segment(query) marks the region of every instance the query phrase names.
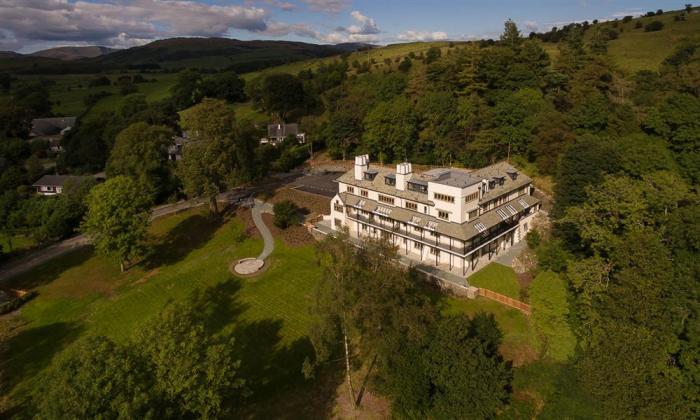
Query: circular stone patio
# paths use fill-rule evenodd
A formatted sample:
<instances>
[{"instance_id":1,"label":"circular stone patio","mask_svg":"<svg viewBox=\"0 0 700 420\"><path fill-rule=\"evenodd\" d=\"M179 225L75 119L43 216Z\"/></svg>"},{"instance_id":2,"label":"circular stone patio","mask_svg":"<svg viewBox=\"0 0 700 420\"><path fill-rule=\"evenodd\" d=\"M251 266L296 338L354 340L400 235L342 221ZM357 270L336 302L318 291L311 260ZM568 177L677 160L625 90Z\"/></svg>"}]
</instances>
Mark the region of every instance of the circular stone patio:
<instances>
[{"instance_id":1,"label":"circular stone patio","mask_svg":"<svg viewBox=\"0 0 700 420\"><path fill-rule=\"evenodd\" d=\"M264 265L264 261L260 259L256 258L245 258L238 261L238 262L234 267L234 271L238 274L246 275L250 275L255 273L259 271Z\"/></svg>"}]
</instances>

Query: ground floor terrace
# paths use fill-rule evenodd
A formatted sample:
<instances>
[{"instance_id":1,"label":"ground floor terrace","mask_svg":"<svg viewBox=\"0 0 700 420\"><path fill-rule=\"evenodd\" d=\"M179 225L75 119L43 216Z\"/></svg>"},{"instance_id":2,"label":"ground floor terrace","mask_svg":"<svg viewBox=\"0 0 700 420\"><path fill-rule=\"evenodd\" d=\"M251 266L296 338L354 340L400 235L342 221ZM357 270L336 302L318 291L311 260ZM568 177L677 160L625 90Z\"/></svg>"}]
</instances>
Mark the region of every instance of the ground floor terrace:
<instances>
[{"instance_id":1,"label":"ground floor terrace","mask_svg":"<svg viewBox=\"0 0 700 420\"><path fill-rule=\"evenodd\" d=\"M460 283L466 283L464 279L488 264L524 239L532 224L535 213L523 216L493 228L467 243L427 231L416 233L410 229L402 228L395 223L363 216L358 212L347 212L344 220L328 218L320 224L325 233L346 227L351 237L361 243L363 238L387 239L397 247L397 252L403 263L422 267L428 271L445 274L446 279Z\"/></svg>"}]
</instances>

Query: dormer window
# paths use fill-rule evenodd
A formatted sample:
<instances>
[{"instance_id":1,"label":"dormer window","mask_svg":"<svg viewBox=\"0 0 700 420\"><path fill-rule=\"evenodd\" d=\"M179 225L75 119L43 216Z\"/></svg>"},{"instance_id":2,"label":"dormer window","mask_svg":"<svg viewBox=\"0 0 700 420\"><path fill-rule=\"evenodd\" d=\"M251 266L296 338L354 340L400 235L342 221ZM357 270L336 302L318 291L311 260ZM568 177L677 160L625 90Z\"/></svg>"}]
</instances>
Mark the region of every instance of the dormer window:
<instances>
[{"instance_id":1,"label":"dormer window","mask_svg":"<svg viewBox=\"0 0 700 420\"><path fill-rule=\"evenodd\" d=\"M385 176L384 179L386 185L395 186L396 184L396 177L392 174Z\"/></svg>"},{"instance_id":2,"label":"dormer window","mask_svg":"<svg viewBox=\"0 0 700 420\"><path fill-rule=\"evenodd\" d=\"M369 181L373 181L375 178L378 172L375 170L368 170L364 172L364 179Z\"/></svg>"},{"instance_id":3,"label":"dormer window","mask_svg":"<svg viewBox=\"0 0 700 420\"><path fill-rule=\"evenodd\" d=\"M408 190L414 191L422 193L427 193L428 189L427 183L422 182L418 181L409 181L407 184Z\"/></svg>"}]
</instances>

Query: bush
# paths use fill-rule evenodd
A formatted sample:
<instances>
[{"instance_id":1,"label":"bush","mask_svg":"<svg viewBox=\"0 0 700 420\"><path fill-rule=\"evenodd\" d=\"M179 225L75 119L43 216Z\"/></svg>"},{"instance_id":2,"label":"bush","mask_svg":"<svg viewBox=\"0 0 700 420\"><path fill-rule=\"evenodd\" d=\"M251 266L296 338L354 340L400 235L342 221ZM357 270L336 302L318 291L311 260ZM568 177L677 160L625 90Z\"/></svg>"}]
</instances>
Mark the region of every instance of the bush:
<instances>
[{"instance_id":1,"label":"bush","mask_svg":"<svg viewBox=\"0 0 700 420\"><path fill-rule=\"evenodd\" d=\"M556 274L550 271L540 273L536 276L529 288L530 303L532 308L532 318L542 340L543 352L548 356L557 361L566 361L574 352L576 341L568 322L569 307L565 282Z\"/></svg>"},{"instance_id":2,"label":"bush","mask_svg":"<svg viewBox=\"0 0 700 420\"><path fill-rule=\"evenodd\" d=\"M274 218L273 222L276 227L284 229L299 222L299 208L296 204L289 200L285 200L275 204L273 208L274 214Z\"/></svg>"},{"instance_id":3,"label":"bush","mask_svg":"<svg viewBox=\"0 0 700 420\"><path fill-rule=\"evenodd\" d=\"M625 23L626 23L632 20L633 18L633 16L627 15L629 16L624 16L622 20L624 24Z\"/></svg>"},{"instance_id":4,"label":"bush","mask_svg":"<svg viewBox=\"0 0 700 420\"><path fill-rule=\"evenodd\" d=\"M656 20L651 22L644 26L644 31L647 32L652 32L661 30L664 26L663 22Z\"/></svg>"},{"instance_id":5,"label":"bush","mask_svg":"<svg viewBox=\"0 0 700 420\"><path fill-rule=\"evenodd\" d=\"M541 241L541 234L536 230L532 230L526 234L526 241L528 245L531 249L535 249L540 245Z\"/></svg>"},{"instance_id":6,"label":"bush","mask_svg":"<svg viewBox=\"0 0 700 420\"><path fill-rule=\"evenodd\" d=\"M566 268L568 262L571 258L571 256L565 249L562 241L558 240L551 240L553 241L544 242L540 244L536 251L540 270L551 270L555 272L563 272Z\"/></svg>"},{"instance_id":7,"label":"bush","mask_svg":"<svg viewBox=\"0 0 700 420\"><path fill-rule=\"evenodd\" d=\"M638 29L643 27L643 25L641 21L637 21L635 24L635 29Z\"/></svg>"}]
</instances>

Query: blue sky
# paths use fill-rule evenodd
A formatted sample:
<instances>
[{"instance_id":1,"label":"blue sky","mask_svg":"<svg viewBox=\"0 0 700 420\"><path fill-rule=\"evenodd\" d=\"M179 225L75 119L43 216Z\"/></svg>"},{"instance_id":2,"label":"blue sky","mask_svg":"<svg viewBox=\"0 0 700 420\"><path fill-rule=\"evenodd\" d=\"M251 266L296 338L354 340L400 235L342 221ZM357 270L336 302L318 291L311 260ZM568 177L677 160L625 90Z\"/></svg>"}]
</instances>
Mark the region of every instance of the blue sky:
<instances>
[{"instance_id":1,"label":"blue sky","mask_svg":"<svg viewBox=\"0 0 700 420\"><path fill-rule=\"evenodd\" d=\"M381 44L422 40L496 38L501 31L505 19L512 18L525 34L533 30L540 31L574 21L605 19L639 14L649 10L683 8L682 2L634 0L576 0L564 1L544 0L534 1L500 0L475 1L471 0L398 1L340 0L45 0L0 0L0 49L27 52L58 45L104 45L116 47L127 47L173 36L223 36L244 39L281 39L320 43L367 42Z\"/></svg>"}]
</instances>

